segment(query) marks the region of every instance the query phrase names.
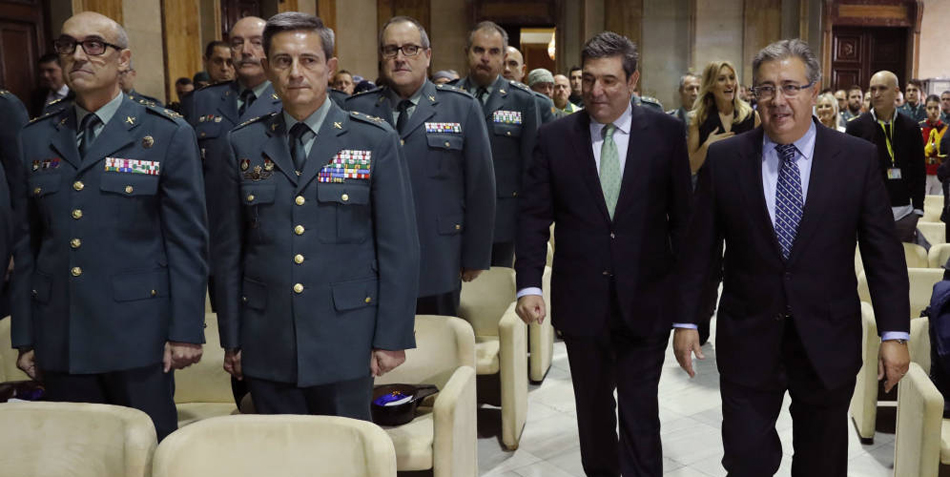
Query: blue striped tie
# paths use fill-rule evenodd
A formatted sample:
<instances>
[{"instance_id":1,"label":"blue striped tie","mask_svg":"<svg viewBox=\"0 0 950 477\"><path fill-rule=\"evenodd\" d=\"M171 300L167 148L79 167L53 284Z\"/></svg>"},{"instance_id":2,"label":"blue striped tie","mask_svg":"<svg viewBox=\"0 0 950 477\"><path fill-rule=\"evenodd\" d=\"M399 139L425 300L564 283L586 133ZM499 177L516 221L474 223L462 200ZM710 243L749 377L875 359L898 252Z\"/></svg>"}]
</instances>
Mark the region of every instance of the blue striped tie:
<instances>
[{"instance_id":1,"label":"blue striped tie","mask_svg":"<svg viewBox=\"0 0 950 477\"><path fill-rule=\"evenodd\" d=\"M797 164L797 150L792 143L775 146L781 162L777 184L775 210L775 221L774 228L781 250L784 259L788 260L803 213L803 195L799 168Z\"/></svg>"}]
</instances>

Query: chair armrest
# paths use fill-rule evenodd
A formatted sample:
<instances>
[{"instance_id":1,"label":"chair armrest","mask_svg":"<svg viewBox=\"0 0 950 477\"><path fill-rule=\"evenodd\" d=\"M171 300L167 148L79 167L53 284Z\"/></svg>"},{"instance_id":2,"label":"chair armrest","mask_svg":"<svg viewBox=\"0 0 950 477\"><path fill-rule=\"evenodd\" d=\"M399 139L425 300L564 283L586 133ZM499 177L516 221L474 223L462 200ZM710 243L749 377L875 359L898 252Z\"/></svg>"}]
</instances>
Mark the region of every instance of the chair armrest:
<instances>
[{"instance_id":1,"label":"chair armrest","mask_svg":"<svg viewBox=\"0 0 950 477\"><path fill-rule=\"evenodd\" d=\"M910 340L908 344L911 361L919 364L925 374L929 374L931 366L931 346L929 332L929 317L912 318L910 328Z\"/></svg>"},{"instance_id":2,"label":"chair armrest","mask_svg":"<svg viewBox=\"0 0 950 477\"><path fill-rule=\"evenodd\" d=\"M874 438L877 411L878 391L878 382L877 377L880 342L871 304L862 301L862 366L857 375L855 390L851 400L850 411L853 421L860 438L866 441Z\"/></svg>"},{"instance_id":3,"label":"chair armrest","mask_svg":"<svg viewBox=\"0 0 950 477\"><path fill-rule=\"evenodd\" d=\"M547 315L541 325L534 322L528 325L529 333L529 380L536 383L542 381L550 368L553 357L554 331L552 321L550 293L552 268L546 266L542 280L542 287Z\"/></svg>"},{"instance_id":4,"label":"chair armrest","mask_svg":"<svg viewBox=\"0 0 950 477\"><path fill-rule=\"evenodd\" d=\"M927 375L917 363L911 363L908 372L899 383L897 410L894 473L895 477L914 476L937 476L939 472L941 447L941 435L944 401L943 397Z\"/></svg>"},{"instance_id":5,"label":"chair armrest","mask_svg":"<svg viewBox=\"0 0 950 477\"><path fill-rule=\"evenodd\" d=\"M462 366L457 369L436 397L433 407L434 442L433 455L433 477L475 477L477 473L477 431L476 373L474 367Z\"/></svg>"},{"instance_id":6,"label":"chair armrest","mask_svg":"<svg viewBox=\"0 0 950 477\"><path fill-rule=\"evenodd\" d=\"M517 449L521 434L526 420L527 406L527 328L525 323L516 315L514 302L507 309L499 323L499 358L502 419L502 441L509 450Z\"/></svg>"}]
</instances>

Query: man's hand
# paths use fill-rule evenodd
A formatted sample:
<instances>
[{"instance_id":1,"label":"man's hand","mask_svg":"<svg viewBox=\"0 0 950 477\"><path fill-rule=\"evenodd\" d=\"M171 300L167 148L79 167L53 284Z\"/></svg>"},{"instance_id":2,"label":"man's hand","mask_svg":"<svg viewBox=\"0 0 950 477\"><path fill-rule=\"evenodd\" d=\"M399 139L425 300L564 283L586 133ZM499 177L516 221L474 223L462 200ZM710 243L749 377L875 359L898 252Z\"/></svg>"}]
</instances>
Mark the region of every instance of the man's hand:
<instances>
[{"instance_id":1,"label":"man's hand","mask_svg":"<svg viewBox=\"0 0 950 477\"><path fill-rule=\"evenodd\" d=\"M24 351L20 350L16 365L21 370L26 373L29 377L35 381L39 381L41 376L38 369L35 364L35 350Z\"/></svg>"},{"instance_id":2,"label":"man's hand","mask_svg":"<svg viewBox=\"0 0 950 477\"><path fill-rule=\"evenodd\" d=\"M243 376L241 358L241 349L227 349L225 353L223 366L224 370L234 377L239 380L243 380Z\"/></svg>"},{"instance_id":3,"label":"man's hand","mask_svg":"<svg viewBox=\"0 0 950 477\"><path fill-rule=\"evenodd\" d=\"M479 275L483 273L483 270L472 269L462 268L460 274L462 282L470 282L476 279Z\"/></svg>"},{"instance_id":4,"label":"man's hand","mask_svg":"<svg viewBox=\"0 0 950 477\"><path fill-rule=\"evenodd\" d=\"M518 299L516 309L517 315L527 324L534 322L541 324L546 316L546 308L542 295L525 295Z\"/></svg>"},{"instance_id":5,"label":"man's hand","mask_svg":"<svg viewBox=\"0 0 950 477\"><path fill-rule=\"evenodd\" d=\"M695 377L695 372L693 368L692 354L695 354L696 358L701 360L706 359L701 349L698 330L687 328L676 328L674 332L673 344L675 357L683 370L686 371L691 378Z\"/></svg>"},{"instance_id":6,"label":"man's hand","mask_svg":"<svg viewBox=\"0 0 950 477\"><path fill-rule=\"evenodd\" d=\"M909 367L910 358L907 344L899 342L895 340L888 340L881 343L879 355L879 367L878 380L885 379L885 392L890 392L905 375Z\"/></svg>"},{"instance_id":7,"label":"man's hand","mask_svg":"<svg viewBox=\"0 0 950 477\"><path fill-rule=\"evenodd\" d=\"M173 369L182 369L200 361L202 354L202 345L198 344L175 342L168 341L165 345L163 361L163 371L166 373Z\"/></svg>"},{"instance_id":8,"label":"man's hand","mask_svg":"<svg viewBox=\"0 0 950 477\"><path fill-rule=\"evenodd\" d=\"M370 364L373 377L379 377L394 369L405 362L405 350L394 351L378 349L373 349Z\"/></svg>"}]
</instances>

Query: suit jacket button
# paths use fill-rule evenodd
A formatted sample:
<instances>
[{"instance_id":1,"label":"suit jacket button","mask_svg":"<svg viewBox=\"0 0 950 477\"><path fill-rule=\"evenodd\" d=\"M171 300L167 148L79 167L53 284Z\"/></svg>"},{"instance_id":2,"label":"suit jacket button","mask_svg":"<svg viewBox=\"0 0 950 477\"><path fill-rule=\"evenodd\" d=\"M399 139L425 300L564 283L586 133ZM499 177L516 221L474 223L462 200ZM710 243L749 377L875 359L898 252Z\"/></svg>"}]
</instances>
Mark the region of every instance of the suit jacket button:
<instances>
[{"instance_id":1,"label":"suit jacket button","mask_svg":"<svg viewBox=\"0 0 950 477\"><path fill-rule=\"evenodd\" d=\"M776 321L780 321L784 318L784 314L780 313L778 313L777 315L776 313L775 319Z\"/></svg>"},{"instance_id":2,"label":"suit jacket button","mask_svg":"<svg viewBox=\"0 0 950 477\"><path fill-rule=\"evenodd\" d=\"M518 195L518 194L516 191L512 193L512 197L517 197Z\"/></svg>"},{"instance_id":3,"label":"suit jacket button","mask_svg":"<svg viewBox=\"0 0 950 477\"><path fill-rule=\"evenodd\" d=\"M31 294L34 298L38 296L38 292L35 290L31 290Z\"/></svg>"},{"instance_id":4,"label":"suit jacket button","mask_svg":"<svg viewBox=\"0 0 950 477\"><path fill-rule=\"evenodd\" d=\"M613 239L615 239L615 233L613 232L610 233L610 238Z\"/></svg>"},{"instance_id":5,"label":"suit jacket button","mask_svg":"<svg viewBox=\"0 0 950 477\"><path fill-rule=\"evenodd\" d=\"M78 219L77 220L82 218L83 214L81 209L74 209L71 214L74 219Z\"/></svg>"},{"instance_id":6,"label":"suit jacket button","mask_svg":"<svg viewBox=\"0 0 950 477\"><path fill-rule=\"evenodd\" d=\"M79 191L83 190L84 186L83 182L81 181L75 181L73 185L74 190Z\"/></svg>"},{"instance_id":7,"label":"suit jacket button","mask_svg":"<svg viewBox=\"0 0 950 477\"><path fill-rule=\"evenodd\" d=\"M305 232L305 228L301 225L297 225L294 229L294 233L299 236L300 235L301 235Z\"/></svg>"},{"instance_id":8,"label":"suit jacket button","mask_svg":"<svg viewBox=\"0 0 950 477\"><path fill-rule=\"evenodd\" d=\"M305 259L303 255L299 254L298 254L294 256L294 261L296 264L300 264L304 262Z\"/></svg>"},{"instance_id":9,"label":"suit jacket button","mask_svg":"<svg viewBox=\"0 0 950 477\"><path fill-rule=\"evenodd\" d=\"M348 194L344 193L341 196L341 200L344 202L346 202L350 199L349 198Z\"/></svg>"},{"instance_id":10,"label":"suit jacket button","mask_svg":"<svg viewBox=\"0 0 950 477\"><path fill-rule=\"evenodd\" d=\"M245 296L242 296L242 302L246 303L248 300L249 299Z\"/></svg>"},{"instance_id":11,"label":"suit jacket button","mask_svg":"<svg viewBox=\"0 0 950 477\"><path fill-rule=\"evenodd\" d=\"M293 286L293 291L298 294L302 293L304 289L304 287L302 284L298 283Z\"/></svg>"},{"instance_id":12,"label":"suit jacket button","mask_svg":"<svg viewBox=\"0 0 950 477\"><path fill-rule=\"evenodd\" d=\"M610 276L610 272L608 270L604 270L602 273L603 276Z\"/></svg>"},{"instance_id":13,"label":"suit jacket button","mask_svg":"<svg viewBox=\"0 0 950 477\"><path fill-rule=\"evenodd\" d=\"M81 276L82 274L82 269L79 267L73 267L71 270L71 272L72 276L77 277Z\"/></svg>"},{"instance_id":14,"label":"suit jacket button","mask_svg":"<svg viewBox=\"0 0 950 477\"><path fill-rule=\"evenodd\" d=\"M300 206L304 205L306 201L304 197L302 196L297 196L295 199L295 201L296 205Z\"/></svg>"}]
</instances>

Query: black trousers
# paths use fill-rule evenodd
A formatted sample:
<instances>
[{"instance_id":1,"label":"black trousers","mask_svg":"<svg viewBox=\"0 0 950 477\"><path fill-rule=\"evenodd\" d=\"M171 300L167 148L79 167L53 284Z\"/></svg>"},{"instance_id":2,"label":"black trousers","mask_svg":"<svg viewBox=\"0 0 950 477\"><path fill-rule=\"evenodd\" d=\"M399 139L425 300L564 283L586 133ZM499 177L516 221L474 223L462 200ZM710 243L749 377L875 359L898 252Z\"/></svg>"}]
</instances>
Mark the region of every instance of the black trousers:
<instances>
[{"instance_id":1,"label":"black trousers","mask_svg":"<svg viewBox=\"0 0 950 477\"><path fill-rule=\"evenodd\" d=\"M373 380L372 375L356 379L308 387L299 387L292 383L284 383L254 378L245 378L257 413L262 414L301 414L337 416L371 421L370 405L372 398Z\"/></svg>"},{"instance_id":2,"label":"black trousers","mask_svg":"<svg viewBox=\"0 0 950 477\"><path fill-rule=\"evenodd\" d=\"M45 387L47 399L51 401L97 403L119 405L138 409L148 414L154 424L159 442L177 429L177 412L174 402L174 383L173 372L163 373L162 363L129 370L95 374L72 374L47 371L43 371L43 383Z\"/></svg>"},{"instance_id":3,"label":"black trousers","mask_svg":"<svg viewBox=\"0 0 950 477\"><path fill-rule=\"evenodd\" d=\"M458 317L460 302L460 293L461 283L455 290L445 293L420 297L417 298L417 302L416 315L437 315Z\"/></svg>"},{"instance_id":4,"label":"black trousers","mask_svg":"<svg viewBox=\"0 0 950 477\"><path fill-rule=\"evenodd\" d=\"M609 326L595 337L562 336L566 345L574 390L582 463L585 473L590 477L619 477L661 476L663 472L658 405L658 386L669 338L669 331L649 338L632 336L620 319L619 311L614 298ZM618 415L620 435L616 432ZM616 403L613 396L614 389L617 393Z\"/></svg>"},{"instance_id":5,"label":"black trousers","mask_svg":"<svg viewBox=\"0 0 950 477\"><path fill-rule=\"evenodd\" d=\"M493 243L492 247L491 266L509 267L509 268L513 267L515 248L515 244L514 240L509 242L499 242Z\"/></svg>"},{"instance_id":6,"label":"black trousers","mask_svg":"<svg viewBox=\"0 0 950 477\"><path fill-rule=\"evenodd\" d=\"M720 384L723 408L722 434L725 453L722 462L730 477L760 477L774 475L779 468L782 455L781 443L775 425L782 406L785 390L789 391L792 401L790 407L793 423L793 438L794 454L791 471L794 477L847 477L848 426L847 413L855 383L855 378L835 389L827 389L819 379L807 357L792 319L787 319L782 348L784 366L774 382L766 386L753 388L734 383L722 378Z\"/></svg>"}]
</instances>

